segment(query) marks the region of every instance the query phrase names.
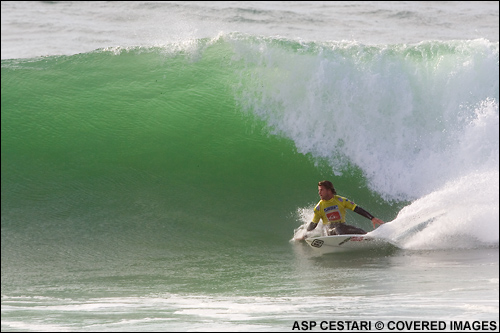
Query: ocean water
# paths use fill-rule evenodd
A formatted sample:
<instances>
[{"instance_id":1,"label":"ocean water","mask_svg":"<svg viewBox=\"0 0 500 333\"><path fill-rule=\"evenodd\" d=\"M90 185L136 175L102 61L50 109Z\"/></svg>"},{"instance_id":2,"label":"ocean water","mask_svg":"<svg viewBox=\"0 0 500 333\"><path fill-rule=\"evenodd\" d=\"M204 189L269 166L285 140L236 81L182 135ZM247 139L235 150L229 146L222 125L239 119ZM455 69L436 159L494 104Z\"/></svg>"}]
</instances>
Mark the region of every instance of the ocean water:
<instances>
[{"instance_id":1,"label":"ocean water","mask_svg":"<svg viewBox=\"0 0 500 333\"><path fill-rule=\"evenodd\" d=\"M6 331L246 331L348 330L346 322L363 323L374 332L376 322L393 331L416 330L404 324L444 323L446 330L491 331L499 328L499 110L499 10L497 2L2 2L1 81L1 330ZM395 244L377 251L318 256L305 244L294 240L294 232L310 221L317 198L317 181L331 179L338 192L388 223L370 232ZM351 212L347 222L371 231L371 222Z\"/></svg>"}]
</instances>

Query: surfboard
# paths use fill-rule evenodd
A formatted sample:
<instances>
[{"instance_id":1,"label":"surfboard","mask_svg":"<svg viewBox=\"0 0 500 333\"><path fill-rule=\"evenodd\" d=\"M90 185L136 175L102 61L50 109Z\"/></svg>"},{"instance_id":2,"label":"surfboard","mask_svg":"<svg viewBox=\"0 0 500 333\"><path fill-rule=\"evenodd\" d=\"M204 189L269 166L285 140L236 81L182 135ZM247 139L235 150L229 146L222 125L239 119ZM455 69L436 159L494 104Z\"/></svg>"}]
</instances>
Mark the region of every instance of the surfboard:
<instances>
[{"instance_id":1,"label":"surfboard","mask_svg":"<svg viewBox=\"0 0 500 333\"><path fill-rule=\"evenodd\" d=\"M305 240L307 244L317 252L321 254L329 253L353 251L374 249L392 245L387 240L380 238L374 238L376 237L360 234L347 234L343 235L321 236L306 238Z\"/></svg>"}]
</instances>

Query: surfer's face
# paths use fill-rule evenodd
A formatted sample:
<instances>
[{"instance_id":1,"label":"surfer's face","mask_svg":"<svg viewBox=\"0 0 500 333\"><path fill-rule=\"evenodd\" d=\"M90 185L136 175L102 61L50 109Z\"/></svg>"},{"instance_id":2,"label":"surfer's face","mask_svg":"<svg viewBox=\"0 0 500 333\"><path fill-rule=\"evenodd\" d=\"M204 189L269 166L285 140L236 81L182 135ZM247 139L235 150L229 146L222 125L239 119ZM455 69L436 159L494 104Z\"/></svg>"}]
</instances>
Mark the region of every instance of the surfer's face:
<instances>
[{"instance_id":1,"label":"surfer's face","mask_svg":"<svg viewBox=\"0 0 500 333\"><path fill-rule=\"evenodd\" d=\"M330 200L333 196L333 195L332 191L321 186L318 186L318 193L321 199L324 200Z\"/></svg>"}]
</instances>

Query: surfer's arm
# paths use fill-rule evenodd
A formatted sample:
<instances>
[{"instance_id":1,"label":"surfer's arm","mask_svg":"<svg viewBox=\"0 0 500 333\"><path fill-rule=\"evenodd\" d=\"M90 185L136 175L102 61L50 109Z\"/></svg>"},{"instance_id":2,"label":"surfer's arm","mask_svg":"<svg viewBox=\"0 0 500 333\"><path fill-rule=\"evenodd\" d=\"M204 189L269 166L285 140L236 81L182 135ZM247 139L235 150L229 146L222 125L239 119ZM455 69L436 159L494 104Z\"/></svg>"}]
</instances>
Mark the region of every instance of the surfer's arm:
<instances>
[{"instance_id":1,"label":"surfer's arm","mask_svg":"<svg viewBox=\"0 0 500 333\"><path fill-rule=\"evenodd\" d=\"M312 220L307 227L307 231L311 231L315 229L321 219L323 219L324 222L326 217L326 215L325 217L323 212L322 214L321 203L320 201L314 209L314 215L312 219Z\"/></svg>"},{"instance_id":2,"label":"surfer's arm","mask_svg":"<svg viewBox=\"0 0 500 333\"><path fill-rule=\"evenodd\" d=\"M375 217L368 212L362 208L358 206L357 205L354 209L354 212L358 213L358 214L367 218L371 220L375 228L375 224L381 224L385 223L381 220Z\"/></svg>"},{"instance_id":3,"label":"surfer's arm","mask_svg":"<svg viewBox=\"0 0 500 333\"><path fill-rule=\"evenodd\" d=\"M362 208L358 206L357 205L354 209L354 212L358 213L358 214L367 218L371 220L375 217L368 212Z\"/></svg>"},{"instance_id":4,"label":"surfer's arm","mask_svg":"<svg viewBox=\"0 0 500 333\"><path fill-rule=\"evenodd\" d=\"M311 222L310 222L307 228L307 231L311 231L315 229L318 224L319 223Z\"/></svg>"}]
</instances>

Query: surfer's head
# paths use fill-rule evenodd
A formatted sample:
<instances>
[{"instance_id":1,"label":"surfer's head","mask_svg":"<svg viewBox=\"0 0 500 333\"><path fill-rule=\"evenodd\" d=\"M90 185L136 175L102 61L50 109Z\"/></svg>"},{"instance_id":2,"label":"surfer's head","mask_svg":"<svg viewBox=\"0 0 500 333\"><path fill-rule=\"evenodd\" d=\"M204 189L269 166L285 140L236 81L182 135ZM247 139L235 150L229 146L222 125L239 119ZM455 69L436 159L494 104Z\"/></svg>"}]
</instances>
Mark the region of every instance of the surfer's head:
<instances>
[{"instance_id":1,"label":"surfer's head","mask_svg":"<svg viewBox=\"0 0 500 333\"><path fill-rule=\"evenodd\" d=\"M332 196L336 195L336 191L333 185L330 181L329 181L326 180L318 182L319 193L322 200L329 200L331 197ZM322 193L321 189L323 189L327 191L326 195L322 194L321 191ZM331 196L330 193L327 192L331 192Z\"/></svg>"}]
</instances>

